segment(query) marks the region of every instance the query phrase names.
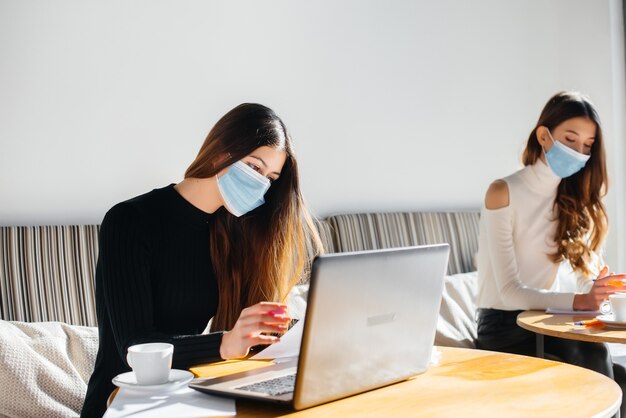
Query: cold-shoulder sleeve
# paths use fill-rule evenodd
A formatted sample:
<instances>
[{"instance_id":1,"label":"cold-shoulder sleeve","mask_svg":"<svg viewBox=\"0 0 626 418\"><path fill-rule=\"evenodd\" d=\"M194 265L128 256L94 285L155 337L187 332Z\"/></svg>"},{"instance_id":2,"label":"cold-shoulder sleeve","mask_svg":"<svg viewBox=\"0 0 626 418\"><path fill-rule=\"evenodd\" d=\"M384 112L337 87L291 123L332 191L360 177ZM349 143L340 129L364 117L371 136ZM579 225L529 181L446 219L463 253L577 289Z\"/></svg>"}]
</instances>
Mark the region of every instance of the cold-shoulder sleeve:
<instances>
[{"instance_id":1,"label":"cold-shoulder sleeve","mask_svg":"<svg viewBox=\"0 0 626 418\"><path fill-rule=\"evenodd\" d=\"M497 290L503 303L516 309L544 309L548 308L563 309L572 309L575 293L566 293L556 292L544 289L539 289L527 286L520 280L520 276L513 239L513 232L512 209L508 206L498 209L484 209L482 214L488 245L488 254L491 262Z\"/></svg>"}]
</instances>

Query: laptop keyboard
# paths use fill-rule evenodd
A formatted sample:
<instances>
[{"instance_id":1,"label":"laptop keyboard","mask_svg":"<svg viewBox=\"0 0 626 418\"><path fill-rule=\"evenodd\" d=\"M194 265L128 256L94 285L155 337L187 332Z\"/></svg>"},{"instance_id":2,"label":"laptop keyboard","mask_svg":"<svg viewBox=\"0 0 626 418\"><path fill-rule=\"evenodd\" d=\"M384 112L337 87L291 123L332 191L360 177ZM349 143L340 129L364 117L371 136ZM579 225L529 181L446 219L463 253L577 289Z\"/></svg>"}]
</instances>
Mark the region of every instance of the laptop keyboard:
<instances>
[{"instance_id":1,"label":"laptop keyboard","mask_svg":"<svg viewBox=\"0 0 626 418\"><path fill-rule=\"evenodd\" d=\"M295 384L295 374L294 374L284 376L263 381L235 388L235 389L268 394L272 396L284 395L282 394L293 392Z\"/></svg>"}]
</instances>

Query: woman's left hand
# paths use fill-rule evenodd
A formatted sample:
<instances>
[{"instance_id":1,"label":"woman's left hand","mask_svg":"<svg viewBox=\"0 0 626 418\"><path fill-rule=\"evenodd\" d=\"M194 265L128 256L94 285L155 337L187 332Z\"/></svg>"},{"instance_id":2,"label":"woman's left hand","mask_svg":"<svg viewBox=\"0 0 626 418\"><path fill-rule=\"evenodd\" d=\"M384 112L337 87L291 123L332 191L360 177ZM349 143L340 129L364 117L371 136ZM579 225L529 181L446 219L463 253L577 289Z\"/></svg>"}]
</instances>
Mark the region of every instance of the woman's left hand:
<instances>
[{"instance_id":1,"label":"woman's left hand","mask_svg":"<svg viewBox=\"0 0 626 418\"><path fill-rule=\"evenodd\" d=\"M622 274L608 273L608 267L604 266L595 280L591 289L588 293L575 295L574 299L573 308L577 310L598 310L602 304L608 297L611 294L621 292L626 292L626 274Z\"/></svg>"}]
</instances>

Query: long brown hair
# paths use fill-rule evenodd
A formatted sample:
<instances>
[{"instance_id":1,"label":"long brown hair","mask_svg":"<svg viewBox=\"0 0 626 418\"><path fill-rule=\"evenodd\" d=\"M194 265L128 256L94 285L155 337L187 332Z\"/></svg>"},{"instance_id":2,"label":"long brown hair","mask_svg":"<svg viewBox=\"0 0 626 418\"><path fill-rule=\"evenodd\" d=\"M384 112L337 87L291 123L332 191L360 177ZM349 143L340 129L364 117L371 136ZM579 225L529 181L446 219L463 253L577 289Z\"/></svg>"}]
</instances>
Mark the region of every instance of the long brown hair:
<instances>
[{"instance_id":1,"label":"long brown hair","mask_svg":"<svg viewBox=\"0 0 626 418\"><path fill-rule=\"evenodd\" d=\"M553 132L555 128L563 122L575 117L584 117L594 122L596 126L596 135L591 150L590 157L584 168L572 176L562 179L559 184L554 206L554 213L558 223L554 238L558 248L555 253L548 255L555 263L565 259L569 261L575 271L579 271L586 275L590 274L589 266L591 258L591 252L599 250L604 240L608 225L607 213L601 199L606 195L608 184L603 137L598 113L588 98L576 92L560 92L551 98L545 106L535 127L529 137L522 159L524 165L534 164L540 157L543 151L536 134L538 126L544 126Z\"/></svg>"},{"instance_id":2,"label":"long brown hair","mask_svg":"<svg viewBox=\"0 0 626 418\"><path fill-rule=\"evenodd\" d=\"M261 301L284 301L292 287L308 273L312 255L323 251L319 236L305 205L300 191L297 162L294 154L292 141L282 120L268 107L258 104L244 103L231 110L216 123L207 136L196 158L186 171L185 178L208 178L253 152L257 147L266 146L286 151L287 157L279 177L272 184L265 196L265 204L238 218L230 214L224 207L213 213L210 237L210 254L219 289L219 304L211 326L211 330L228 330L233 327L243 309Z\"/></svg>"}]
</instances>

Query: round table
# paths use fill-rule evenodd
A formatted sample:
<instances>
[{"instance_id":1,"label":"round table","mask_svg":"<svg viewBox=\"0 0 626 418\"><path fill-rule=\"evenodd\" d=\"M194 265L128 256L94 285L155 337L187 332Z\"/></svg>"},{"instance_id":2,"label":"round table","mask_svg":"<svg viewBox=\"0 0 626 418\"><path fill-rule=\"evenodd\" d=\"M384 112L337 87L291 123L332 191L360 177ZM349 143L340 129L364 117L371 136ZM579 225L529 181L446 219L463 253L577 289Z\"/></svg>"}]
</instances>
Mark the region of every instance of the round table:
<instances>
[{"instance_id":1,"label":"round table","mask_svg":"<svg viewBox=\"0 0 626 418\"><path fill-rule=\"evenodd\" d=\"M411 416L446 417L459 416L470 418L499 416L516 417L550 418L558 416L577 417L610 417L618 410L622 396L620 388L612 379L587 369L562 363L532 357L470 349L439 347L442 355L439 365L430 367L425 373L405 381L301 411L294 411L284 407L252 401L236 400L237 418L265 418L288 417L301 418L334 417L404 417ZM195 374L206 377L215 377L258 366L258 362L249 361L218 363L191 369ZM115 400L111 409L124 410L125 404L115 405Z\"/></svg>"},{"instance_id":2,"label":"round table","mask_svg":"<svg viewBox=\"0 0 626 418\"><path fill-rule=\"evenodd\" d=\"M594 319L594 317L589 315L555 314L549 314L542 310L527 310L518 315L516 324L525 329L534 332L537 337L537 356L543 357L543 336L545 335L562 338L590 342L626 343L626 328L600 327L590 327L583 325L576 325L575 322Z\"/></svg>"}]
</instances>

